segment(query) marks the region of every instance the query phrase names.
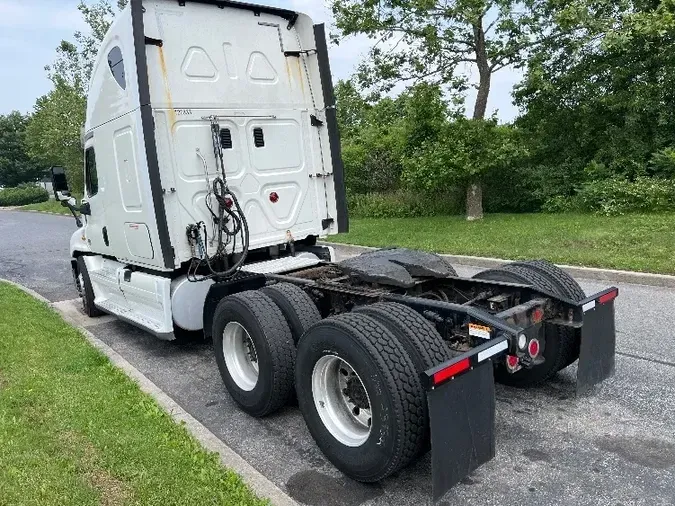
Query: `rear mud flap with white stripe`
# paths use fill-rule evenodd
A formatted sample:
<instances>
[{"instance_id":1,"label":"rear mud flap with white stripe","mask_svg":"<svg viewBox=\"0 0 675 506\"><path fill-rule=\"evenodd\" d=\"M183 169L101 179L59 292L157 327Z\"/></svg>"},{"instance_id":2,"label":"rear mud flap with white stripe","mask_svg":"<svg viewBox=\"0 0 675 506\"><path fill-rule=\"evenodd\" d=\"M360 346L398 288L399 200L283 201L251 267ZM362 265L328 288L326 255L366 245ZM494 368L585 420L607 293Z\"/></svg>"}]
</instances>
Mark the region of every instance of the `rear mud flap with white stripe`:
<instances>
[{"instance_id":1,"label":"rear mud flap with white stripe","mask_svg":"<svg viewBox=\"0 0 675 506\"><path fill-rule=\"evenodd\" d=\"M495 454L495 389L493 375L493 364L489 359L471 370L427 392L431 430L433 499L437 501L450 489L477 468L492 459Z\"/></svg>"},{"instance_id":2,"label":"rear mud flap with white stripe","mask_svg":"<svg viewBox=\"0 0 675 506\"><path fill-rule=\"evenodd\" d=\"M581 342L577 378L577 385L576 390L578 396L590 392L595 385L612 376L615 371L615 354L616 344L615 323L614 300L604 303L592 303L593 307L585 311L583 317L583 326L581 330Z\"/></svg>"}]
</instances>

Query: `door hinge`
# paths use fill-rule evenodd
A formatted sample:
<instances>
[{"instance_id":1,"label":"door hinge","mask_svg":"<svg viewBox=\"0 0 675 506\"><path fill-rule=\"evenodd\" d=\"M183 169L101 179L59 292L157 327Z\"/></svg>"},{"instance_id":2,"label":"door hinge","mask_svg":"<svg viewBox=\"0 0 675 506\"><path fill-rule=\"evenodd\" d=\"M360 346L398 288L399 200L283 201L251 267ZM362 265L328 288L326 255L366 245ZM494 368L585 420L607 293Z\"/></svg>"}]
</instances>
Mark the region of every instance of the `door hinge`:
<instances>
[{"instance_id":1,"label":"door hinge","mask_svg":"<svg viewBox=\"0 0 675 506\"><path fill-rule=\"evenodd\" d=\"M329 172L325 173L319 173L311 174L310 172L309 177L312 178L327 178L332 176L333 174L332 172Z\"/></svg>"},{"instance_id":2,"label":"door hinge","mask_svg":"<svg viewBox=\"0 0 675 506\"><path fill-rule=\"evenodd\" d=\"M287 30L291 30L294 26L296 22L299 17L299 14L294 12L290 18L288 19Z\"/></svg>"},{"instance_id":3,"label":"door hinge","mask_svg":"<svg viewBox=\"0 0 675 506\"><path fill-rule=\"evenodd\" d=\"M155 45L153 46L163 47L163 40L145 36L145 44L148 45Z\"/></svg>"},{"instance_id":4,"label":"door hinge","mask_svg":"<svg viewBox=\"0 0 675 506\"><path fill-rule=\"evenodd\" d=\"M333 222L334 224L334 219L329 217L330 218L323 219L322 222L322 229L324 230L328 228Z\"/></svg>"},{"instance_id":5,"label":"door hinge","mask_svg":"<svg viewBox=\"0 0 675 506\"><path fill-rule=\"evenodd\" d=\"M318 127L320 127L324 125L324 122L317 117L317 116L312 114L310 117L311 126Z\"/></svg>"},{"instance_id":6,"label":"door hinge","mask_svg":"<svg viewBox=\"0 0 675 506\"><path fill-rule=\"evenodd\" d=\"M317 54L317 50L315 49L308 49L306 50L293 50L285 51L283 52L285 57L299 57L304 54L305 55L309 56L310 55Z\"/></svg>"}]
</instances>

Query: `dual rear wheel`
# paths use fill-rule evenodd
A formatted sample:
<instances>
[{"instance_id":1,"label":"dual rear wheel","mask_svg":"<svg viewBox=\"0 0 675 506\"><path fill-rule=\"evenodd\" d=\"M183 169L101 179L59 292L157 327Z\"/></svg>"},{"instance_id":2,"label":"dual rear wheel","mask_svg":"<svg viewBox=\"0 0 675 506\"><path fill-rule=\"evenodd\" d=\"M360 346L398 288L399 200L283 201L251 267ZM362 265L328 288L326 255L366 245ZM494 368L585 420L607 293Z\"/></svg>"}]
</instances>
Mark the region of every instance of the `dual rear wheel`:
<instances>
[{"instance_id":1,"label":"dual rear wheel","mask_svg":"<svg viewBox=\"0 0 675 506\"><path fill-rule=\"evenodd\" d=\"M545 325L544 330L545 335L543 351L544 362L529 369L523 369L514 373L508 372L504 364L499 364L495 370L495 380L506 385L518 387L531 387L543 383L578 359L580 348L580 331L569 327ZM480 272L474 278L479 279L524 284L577 302L585 299L585 293L575 280L568 274L553 264L543 260L515 262L501 267Z\"/></svg>"},{"instance_id":2,"label":"dual rear wheel","mask_svg":"<svg viewBox=\"0 0 675 506\"><path fill-rule=\"evenodd\" d=\"M419 378L421 372L447 359L449 355L441 338L432 324L408 307L391 303L381 303L322 320L315 305L307 294L294 285L279 284L258 291L241 293L224 298L216 310L213 332L216 357L223 381L232 397L245 411L254 416L264 416L282 407L296 394L300 410L313 437L328 459L339 469L357 480L367 482L379 481L406 465L429 448L429 425L425 394Z\"/></svg>"}]
</instances>

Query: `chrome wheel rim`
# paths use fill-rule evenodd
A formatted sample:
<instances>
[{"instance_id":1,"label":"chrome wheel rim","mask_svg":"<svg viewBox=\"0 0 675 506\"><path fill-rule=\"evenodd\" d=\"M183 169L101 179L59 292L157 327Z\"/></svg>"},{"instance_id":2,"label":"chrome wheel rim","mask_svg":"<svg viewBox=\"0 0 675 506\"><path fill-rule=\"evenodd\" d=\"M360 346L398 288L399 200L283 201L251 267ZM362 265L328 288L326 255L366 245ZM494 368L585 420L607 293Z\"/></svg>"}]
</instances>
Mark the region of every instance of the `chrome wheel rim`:
<instances>
[{"instance_id":1,"label":"chrome wheel rim","mask_svg":"<svg viewBox=\"0 0 675 506\"><path fill-rule=\"evenodd\" d=\"M372 416L370 398L361 379L351 365L346 361L334 355L327 355L320 358L315 365L312 374L312 392L316 409L324 425L334 438L347 447L358 447L366 442L370 434L372 426Z\"/></svg>"},{"instance_id":2,"label":"chrome wheel rim","mask_svg":"<svg viewBox=\"0 0 675 506\"><path fill-rule=\"evenodd\" d=\"M82 302L83 307L86 311L86 304L84 288L84 279L82 273L78 273L76 277L75 278L76 286L77 290Z\"/></svg>"},{"instance_id":3,"label":"chrome wheel rim","mask_svg":"<svg viewBox=\"0 0 675 506\"><path fill-rule=\"evenodd\" d=\"M229 322L226 326L223 332L223 355L229 373L232 379L239 388L245 391L252 391L257 384L259 373L258 357L255 345L248 332L242 325L237 322Z\"/></svg>"}]
</instances>

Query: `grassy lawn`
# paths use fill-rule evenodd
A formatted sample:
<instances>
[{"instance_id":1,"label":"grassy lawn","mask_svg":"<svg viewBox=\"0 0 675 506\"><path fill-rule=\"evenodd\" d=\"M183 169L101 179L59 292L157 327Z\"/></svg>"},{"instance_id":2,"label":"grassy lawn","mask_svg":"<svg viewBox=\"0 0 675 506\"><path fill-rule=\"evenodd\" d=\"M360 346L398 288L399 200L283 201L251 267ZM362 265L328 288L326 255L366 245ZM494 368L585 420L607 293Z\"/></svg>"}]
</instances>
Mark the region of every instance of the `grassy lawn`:
<instances>
[{"instance_id":1,"label":"grassy lawn","mask_svg":"<svg viewBox=\"0 0 675 506\"><path fill-rule=\"evenodd\" d=\"M511 215L489 215L481 222L468 222L461 217L444 217L397 219L351 219L350 233L331 237L330 241L378 247L397 246L424 249L432 252L513 259L544 258L557 263L585 266L670 274L675 274L675 214L637 215L610 217L571 214L567 215L533 214Z\"/></svg>"},{"instance_id":2,"label":"grassy lawn","mask_svg":"<svg viewBox=\"0 0 675 506\"><path fill-rule=\"evenodd\" d=\"M221 467L216 455L208 453L132 382L102 355L88 344L79 332L65 323L54 311L12 286L0 282L0 477L0 505L116 505L255 505L262 504L235 474Z\"/></svg>"},{"instance_id":3,"label":"grassy lawn","mask_svg":"<svg viewBox=\"0 0 675 506\"><path fill-rule=\"evenodd\" d=\"M69 209L61 205L61 203L53 199L48 200L48 201L36 204L21 206L21 209L26 210L33 210L43 212L48 212L67 215L72 215Z\"/></svg>"}]
</instances>

